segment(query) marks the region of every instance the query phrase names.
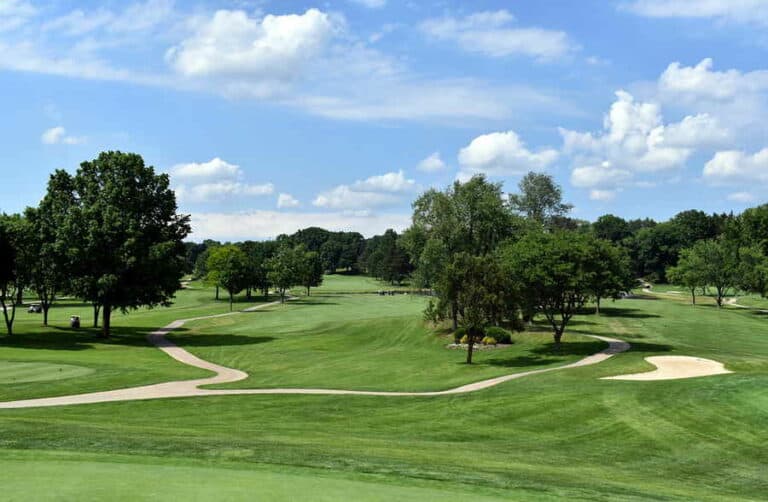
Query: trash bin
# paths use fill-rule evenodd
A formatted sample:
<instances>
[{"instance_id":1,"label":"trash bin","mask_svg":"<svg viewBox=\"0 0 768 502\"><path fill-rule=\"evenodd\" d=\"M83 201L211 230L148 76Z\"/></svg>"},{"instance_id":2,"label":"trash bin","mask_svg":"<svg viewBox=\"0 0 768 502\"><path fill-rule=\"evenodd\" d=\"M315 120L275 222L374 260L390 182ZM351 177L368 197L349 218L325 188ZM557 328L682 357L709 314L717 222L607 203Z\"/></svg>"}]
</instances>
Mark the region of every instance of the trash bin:
<instances>
[{"instance_id":1,"label":"trash bin","mask_svg":"<svg viewBox=\"0 0 768 502\"><path fill-rule=\"evenodd\" d=\"M73 328L80 328L80 317L75 315L74 315L70 317L70 327Z\"/></svg>"}]
</instances>

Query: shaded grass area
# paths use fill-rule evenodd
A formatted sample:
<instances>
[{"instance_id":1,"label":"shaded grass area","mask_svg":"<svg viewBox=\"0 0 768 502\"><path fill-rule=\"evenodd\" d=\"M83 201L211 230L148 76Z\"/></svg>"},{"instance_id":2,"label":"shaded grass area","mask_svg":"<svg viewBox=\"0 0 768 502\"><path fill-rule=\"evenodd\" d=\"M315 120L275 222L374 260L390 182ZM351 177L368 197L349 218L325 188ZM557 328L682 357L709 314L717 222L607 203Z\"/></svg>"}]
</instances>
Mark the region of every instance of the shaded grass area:
<instances>
[{"instance_id":1,"label":"shaded grass area","mask_svg":"<svg viewBox=\"0 0 768 502\"><path fill-rule=\"evenodd\" d=\"M50 478L70 490L80 489L96 498L110 485L120 494L128 478L144 498L194 497L186 484L200 487L201 498L215 490L231 498L269 500L338 494L337 499L360 499L383 494L394 500L414 497L474 500L487 495L519 500L589 499L596 500L762 500L768 491L765 467L768 463L768 344L764 318L745 311L690 306L663 298L654 300L624 300L605 306L602 316L579 315L565 345L580 350L579 334L603 334L630 340L634 349L600 364L516 380L477 393L432 398L349 396L238 396L99 404L58 408L0 411L0 469L13 474L8 494L40 499L51 492ZM347 378L333 363L337 347L291 347L293 337L339 342L331 325L361 324L347 333L353 347L402 345L401 336L435 336L425 332L377 328L378 322L400 328L419 323L417 307L403 303L379 304L364 316L365 307L341 308L354 298L328 297L334 305L293 305L245 316L229 325L193 324L181 339L220 334L247 338L269 336L275 340L224 347L218 357L234 358L241 351L243 365L264 349L288 343L281 352L297 350L300 355L283 369L266 360L267 370L298 380L309 377L299 369L304 361L319 378ZM736 374L672 381L645 382L605 381L599 377L654 369L642 357L660 353L707 357L724 362ZM434 365L434 385L445 384L442 370L429 355L403 366L392 378L401 386L413 372L423 383ZM490 364L490 359L505 357L491 352L472 371L510 370ZM359 375L370 365L384 387L389 376L369 361L355 369ZM151 491L160 472L172 480L160 495ZM536 358L538 349L547 353L548 338L526 355ZM323 310L338 308L335 319L323 321ZM261 323L273 323L272 335L259 334ZM441 348L437 339L434 353L451 357L458 355ZM210 339L192 351L215 351ZM427 487L447 492L438 495L418 491ZM310 327L328 322L328 333ZM78 486L74 480L91 478L101 478ZM350 483L324 485L327 478ZM361 357L374 359L379 348Z\"/></svg>"}]
</instances>

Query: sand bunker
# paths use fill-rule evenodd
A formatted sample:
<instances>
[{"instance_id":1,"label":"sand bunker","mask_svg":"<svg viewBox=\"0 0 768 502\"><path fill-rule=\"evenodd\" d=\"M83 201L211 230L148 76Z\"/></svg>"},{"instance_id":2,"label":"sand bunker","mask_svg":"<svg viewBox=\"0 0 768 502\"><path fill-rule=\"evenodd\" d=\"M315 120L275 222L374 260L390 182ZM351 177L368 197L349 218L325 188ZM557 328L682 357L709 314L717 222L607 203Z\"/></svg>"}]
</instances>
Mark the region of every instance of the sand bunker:
<instances>
[{"instance_id":1,"label":"sand bunker","mask_svg":"<svg viewBox=\"0 0 768 502\"><path fill-rule=\"evenodd\" d=\"M644 359L658 368L647 372L606 377L602 379L647 381L681 379L733 373L726 369L722 363L713 360L701 358L685 356L652 356Z\"/></svg>"}]
</instances>

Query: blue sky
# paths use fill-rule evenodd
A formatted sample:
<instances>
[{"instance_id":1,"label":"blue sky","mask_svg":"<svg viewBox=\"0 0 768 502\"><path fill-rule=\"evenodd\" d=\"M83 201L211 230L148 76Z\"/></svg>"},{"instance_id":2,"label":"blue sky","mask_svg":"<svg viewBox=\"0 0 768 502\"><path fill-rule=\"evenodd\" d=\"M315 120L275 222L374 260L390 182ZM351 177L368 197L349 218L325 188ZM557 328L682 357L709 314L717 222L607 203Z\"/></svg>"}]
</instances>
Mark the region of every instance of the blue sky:
<instances>
[{"instance_id":1,"label":"blue sky","mask_svg":"<svg viewBox=\"0 0 768 502\"><path fill-rule=\"evenodd\" d=\"M267 238L310 225L361 231L365 236L408 225L411 201L423 190L483 172L513 192L521 175L530 170L550 172L564 188L566 199L576 205L572 216L591 220L602 214L665 219L681 210L734 211L765 202L768 195L768 113L768 0L458 1L338 0L318 3L299 1L134 1L0 0L0 106L6 119L1 121L0 210L12 213L39 201L51 170L69 169L109 148L137 152L160 171L170 173L182 210L193 215L194 240Z\"/></svg>"}]
</instances>

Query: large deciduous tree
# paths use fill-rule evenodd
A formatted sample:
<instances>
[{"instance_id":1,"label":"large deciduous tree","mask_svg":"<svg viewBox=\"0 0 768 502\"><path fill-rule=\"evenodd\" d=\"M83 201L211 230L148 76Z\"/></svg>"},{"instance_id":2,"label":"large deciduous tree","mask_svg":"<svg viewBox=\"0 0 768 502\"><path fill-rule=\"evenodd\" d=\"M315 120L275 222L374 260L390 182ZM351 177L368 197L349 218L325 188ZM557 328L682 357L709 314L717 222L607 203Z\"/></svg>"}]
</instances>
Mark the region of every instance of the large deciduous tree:
<instances>
[{"instance_id":1,"label":"large deciduous tree","mask_svg":"<svg viewBox=\"0 0 768 502\"><path fill-rule=\"evenodd\" d=\"M72 199L76 202L70 209L63 225L67 251L72 263L71 274L77 278L72 287L80 297L102 307L102 336L109 336L111 326L111 315L116 308L125 311L143 306L169 305L180 284L186 265L185 247L182 240L190 233L189 216L177 214L176 196L169 186L169 177L165 174L156 174L154 168L145 164L141 155L113 151L101 153L95 160L82 163L72 180Z\"/></svg>"},{"instance_id":2,"label":"large deciduous tree","mask_svg":"<svg viewBox=\"0 0 768 502\"><path fill-rule=\"evenodd\" d=\"M516 281L525 306L529 310L543 314L552 327L555 345L558 349L569 321L585 303L592 293L590 275L595 268L595 255L590 249L594 242L587 236L571 232L531 232L516 243L506 246L500 251L503 270L512 280Z\"/></svg>"},{"instance_id":3,"label":"large deciduous tree","mask_svg":"<svg viewBox=\"0 0 768 502\"><path fill-rule=\"evenodd\" d=\"M667 279L673 284L677 284L685 287L691 293L691 304L696 306L696 291L706 287L708 278L707 269L706 258L693 250L688 248L681 250L677 266L668 267L667 274Z\"/></svg>"},{"instance_id":4,"label":"large deciduous tree","mask_svg":"<svg viewBox=\"0 0 768 502\"><path fill-rule=\"evenodd\" d=\"M618 299L622 293L631 290L634 281L629 264L629 260L624 250L614 245L609 241L601 239L592 239L589 248L591 257L589 262L591 266L588 273L589 288L596 305L596 314L600 313L601 300L607 298Z\"/></svg>"},{"instance_id":5,"label":"large deciduous tree","mask_svg":"<svg viewBox=\"0 0 768 502\"><path fill-rule=\"evenodd\" d=\"M555 218L565 216L570 212L573 206L562 202L562 188L556 184L552 177L543 173L529 172L519 182L519 193L509 195L509 203L514 210L526 216L531 220L543 225L549 225Z\"/></svg>"},{"instance_id":6,"label":"large deciduous tree","mask_svg":"<svg viewBox=\"0 0 768 502\"><path fill-rule=\"evenodd\" d=\"M224 289L228 293L230 312L233 308L234 296L246 288L248 281L248 257L244 251L237 246L231 245L219 246L211 249L207 259L207 280L215 285Z\"/></svg>"}]
</instances>

